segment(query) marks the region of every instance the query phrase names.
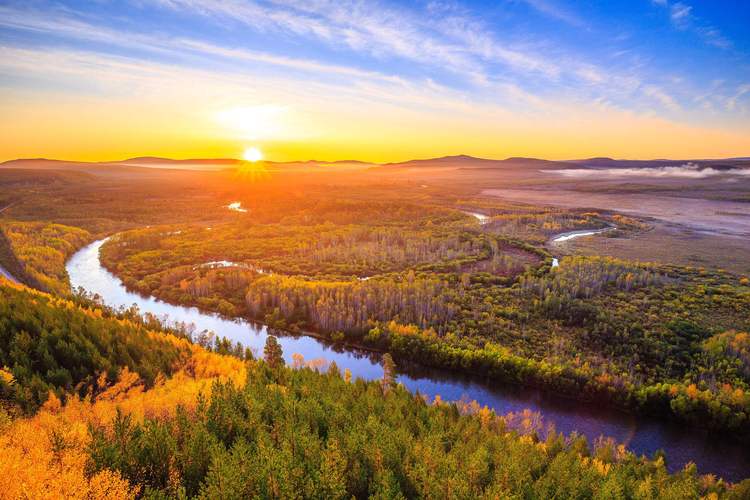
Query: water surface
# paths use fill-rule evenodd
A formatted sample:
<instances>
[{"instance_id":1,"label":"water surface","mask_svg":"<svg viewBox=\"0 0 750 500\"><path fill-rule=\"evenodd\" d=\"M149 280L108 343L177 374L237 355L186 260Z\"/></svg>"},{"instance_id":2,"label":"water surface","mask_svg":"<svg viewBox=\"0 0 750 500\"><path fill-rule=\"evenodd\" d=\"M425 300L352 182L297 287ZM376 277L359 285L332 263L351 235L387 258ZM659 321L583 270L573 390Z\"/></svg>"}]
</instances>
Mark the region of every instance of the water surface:
<instances>
[{"instance_id":1,"label":"water surface","mask_svg":"<svg viewBox=\"0 0 750 500\"><path fill-rule=\"evenodd\" d=\"M551 243L558 243L572 240L581 237L594 235L614 230L617 228L611 227L601 229L593 230L582 230L569 232L557 235L551 239Z\"/></svg>"},{"instance_id":2,"label":"water surface","mask_svg":"<svg viewBox=\"0 0 750 500\"><path fill-rule=\"evenodd\" d=\"M490 217L487 215L478 212L468 211L464 211L463 213L474 217L478 220L480 224L486 224L490 222Z\"/></svg>"},{"instance_id":3,"label":"water surface","mask_svg":"<svg viewBox=\"0 0 750 500\"><path fill-rule=\"evenodd\" d=\"M14 283L19 283L19 281L8 271L2 266L0 264L0 276L1 276Z\"/></svg>"}]
</instances>

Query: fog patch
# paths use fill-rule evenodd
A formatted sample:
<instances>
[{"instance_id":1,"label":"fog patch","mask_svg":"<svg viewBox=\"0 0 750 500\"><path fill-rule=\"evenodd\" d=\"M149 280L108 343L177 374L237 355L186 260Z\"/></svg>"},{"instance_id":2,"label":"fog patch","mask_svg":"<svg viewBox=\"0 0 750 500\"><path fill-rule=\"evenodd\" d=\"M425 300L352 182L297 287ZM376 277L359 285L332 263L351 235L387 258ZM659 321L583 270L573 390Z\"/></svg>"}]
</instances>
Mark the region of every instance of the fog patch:
<instances>
[{"instance_id":1,"label":"fog patch","mask_svg":"<svg viewBox=\"0 0 750 500\"><path fill-rule=\"evenodd\" d=\"M750 169L737 168L723 169L717 169L710 167L702 167L693 163L687 163L679 166L644 168L571 169L555 170L542 170L542 172L555 174L571 178L605 177L616 178L636 177L657 178L678 178L699 179L723 175L750 176Z\"/></svg>"}]
</instances>

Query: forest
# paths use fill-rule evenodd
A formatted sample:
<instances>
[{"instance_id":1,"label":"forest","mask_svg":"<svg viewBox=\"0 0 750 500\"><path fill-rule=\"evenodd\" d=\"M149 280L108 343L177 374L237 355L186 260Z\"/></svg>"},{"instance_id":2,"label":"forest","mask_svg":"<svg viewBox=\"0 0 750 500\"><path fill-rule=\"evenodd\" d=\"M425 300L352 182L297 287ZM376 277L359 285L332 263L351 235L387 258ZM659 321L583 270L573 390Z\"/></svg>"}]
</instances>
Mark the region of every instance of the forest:
<instances>
[{"instance_id":1,"label":"forest","mask_svg":"<svg viewBox=\"0 0 750 500\"><path fill-rule=\"evenodd\" d=\"M326 183L291 190L277 177L234 193L228 186L235 178L197 175L171 194L159 189L157 180L141 180L133 187L112 179L52 174L50 183L38 183L39 173L1 178L17 190L2 194L12 207L3 214L0 262L26 284L54 295L3 284L0 311L2 330L0 385L5 433L0 443L8 451L4 478L22 474L44 493L63 483L90 496L171 497L233 495L283 496L293 489L305 497L398 497L446 496L627 498L744 497L747 485L699 475L693 467L670 475L663 456L636 457L614 443L552 433L536 414L494 415L467 402L425 401L390 383L369 383L301 361L290 368L210 333L166 326L135 309L109 310L99 299L70 288L64 264L73 252L94 240L109 237L100 252L101 262L133 291L223 315L257 320L284 334L312 334L334 344L390 354L397 364L418 363L477 376L497 384L529 386L582 401L673 420L746 440L750 410L750 282L746 276L717 269L571 254L549 242L555 235L575 230L613 228L597 238L629 238L651 230L648 221L611 212L531 206L468 195L455 188L417 192L388 185L352 185L334 197ZM240 199L246 213L225 208Z\"/></svg>"},{"instance_id":2,"label":"forest","mask_svg":"<svg viewBox=\"0 0 750 500\"><path fill-rule=\"evenodd\" d=\"M24 281L41 290L63 295L70 291L67 273L65 269L65 263L72 254L91 239L91 235L85 230L75 227L43 222L20 222L14 221L0 225L0 246L4 243L8 246L10 257L6 260Z\"/></svg>"},{"instance_id":3,"label":"forest","mask_svg":"<svg viewBox=\"0 0 750 500\"><path fill-rule=\"evenodd\" d=\"M2 337L2 352L10 352L9 345L32 341L27 356L0 371L3 412L0 422L0 487L5 497L126 498L544 498L747 498L750 481L730 484L711 476L700 476L692 464L674 475L666 471L664 456L639 457L608 439L590 443L580 436L560 434L531 413L499 415L474 403L430 401L394 383L394 362L385 356L382 381L366 382L339 371L335 364L323 371L303 365L284 367L281 350L271 335L259 360L242 353L220 354L219 342L212 351L169 331L150 330L120 312L99 309L91 302L60 299L0 280L0 292L12 311L3 328L16 334ZM747 336L715 339L710 349L746 349ZM77 346L88 339L90 347L73 360L63 346ZM55 366L70 373L72 380L51 377Z\"/></svg>"},{"instance_id":4,"label":"forest","mask_svg":"<svg viewBox=\"0 0 750 500\"><path fill-rule=\"evenodd\" d=\"M0 0L0 500L239 499L392 500L750 500L750 0L88 0Z\"/></svg>"},{"instance_id":5,"label":"forest","mask_svg":"<svg viewBox=\"0 0 750 500\"><path fill-rule=\"evenodd\" d=\"M726 272L599 257L563 256L553 268L548 248L538 243L561 231L615 226L620 233L642 230L646 224L633 218L589 212L527 209L484 204L489 219L484 224L460 211L466 200L457 200L457 208L435 206L416 218L408 203L383 226L357 224L358 215L376 211L374 202L348 204L347 219L338 224L313 217L287 217L284 224L258 222L248 214L239 214L235 220L209 227L190 225L157 226L122 233L102 246L101 261L131 289L172 302L195 306L231 317L241 316L294 332L312 331L333 341L391 352L397 360L420 359L420 363L532 386L649 415L658 415L749 437L750 381L741 347L714 348L720 338L750 330L750 289L747 279ZM527 227L522 235L516 227Z\"/></svg>"}]
</instances>

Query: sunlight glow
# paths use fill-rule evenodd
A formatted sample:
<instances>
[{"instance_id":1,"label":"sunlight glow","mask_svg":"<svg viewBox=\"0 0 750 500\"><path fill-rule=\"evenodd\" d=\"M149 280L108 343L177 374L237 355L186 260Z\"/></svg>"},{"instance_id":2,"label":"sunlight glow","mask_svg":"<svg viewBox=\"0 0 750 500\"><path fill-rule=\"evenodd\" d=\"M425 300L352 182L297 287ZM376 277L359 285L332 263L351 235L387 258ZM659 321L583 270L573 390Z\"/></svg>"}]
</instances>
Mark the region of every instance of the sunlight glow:
<instances>
[{"instance_id":1,"label":"sunlight glow","mask_svg":"<svg viewBox=\"0 0 750 500\"><path fill-rule=\"evenodd\" d=\"M257 141L280 138L288 136L290 132L290 126L288 122L289 112L288 107L268 104L268 105L236 107L224 109L215 114L215 120L230 136L247 141Z\"/></svg>"},{"instance_id":2,"label":"sunlight glow","mask_svg":"<svg viewBox=\"0 0 750 500\"><path fill-rule=\"evenodd\" d=\"M263 160L263 153L259 148L255 147L249 147L244 151L243 155L243 159L249 162L253 162L253 163L258 161Z\"/></svg>"},{"instance_id":3,"label":"sunlight glow","mask_svg":"<svg viewBox=\"0 0 750 500\"><path fill-rule=\"evenodd\" d=\"M248 209L242 208L241 202L237 201L238 202L233 202L227 205L227 208L230 210L242 213L246 213Z\"/></svg>"}]
</instances>

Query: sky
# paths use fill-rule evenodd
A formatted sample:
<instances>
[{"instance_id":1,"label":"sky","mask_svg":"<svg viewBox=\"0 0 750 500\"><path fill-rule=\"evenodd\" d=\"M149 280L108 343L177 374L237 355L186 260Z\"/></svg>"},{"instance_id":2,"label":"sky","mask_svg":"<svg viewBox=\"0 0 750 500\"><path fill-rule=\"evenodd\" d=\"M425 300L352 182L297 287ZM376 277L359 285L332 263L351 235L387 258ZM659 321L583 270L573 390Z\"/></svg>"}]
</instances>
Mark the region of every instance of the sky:
<instances>
[{"instance_id":1,"label":"sky","mask_svg":"<svg viewBox=\"0 0 750 500\"><path fill-rule=\"evenodd\" d=\"M750 2L742 0L497 0L493 1L273 0L102 0L0 1L0 160L37 157L77 160L114 160L143 155L179 158L240 157L249 146L259 148L271 161L357 159L382 162L460 154L491 158L518 156L565 159L605 156L621 158L714 158L750 155Z\"/></svg>"}]
</instances>

